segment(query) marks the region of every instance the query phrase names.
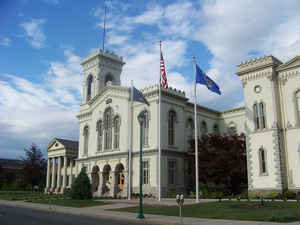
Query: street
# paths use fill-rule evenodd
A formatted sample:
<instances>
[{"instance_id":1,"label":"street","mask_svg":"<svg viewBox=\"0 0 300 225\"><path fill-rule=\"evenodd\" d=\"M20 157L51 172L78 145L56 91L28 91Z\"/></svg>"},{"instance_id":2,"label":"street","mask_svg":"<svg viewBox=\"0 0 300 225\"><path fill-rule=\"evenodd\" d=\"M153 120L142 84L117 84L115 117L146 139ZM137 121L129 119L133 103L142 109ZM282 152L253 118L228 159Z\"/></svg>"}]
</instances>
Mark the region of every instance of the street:
<instances>
[{"instance_id":1,"label":"street","mask_svg":"<svg viewBox=\"0 0 300 225\"><path fill-rule=\"evenodd\" d=\"M136 223L129 221L124 221L112 220L82 216L73 215L54 212L25 208L8 206L4 205L0 205L0 225L14 225L18 224L27 225L83 225L97 225L101 224L106 225L134 225L145 224L143 223Z\"/></svg>"}]
</instances>

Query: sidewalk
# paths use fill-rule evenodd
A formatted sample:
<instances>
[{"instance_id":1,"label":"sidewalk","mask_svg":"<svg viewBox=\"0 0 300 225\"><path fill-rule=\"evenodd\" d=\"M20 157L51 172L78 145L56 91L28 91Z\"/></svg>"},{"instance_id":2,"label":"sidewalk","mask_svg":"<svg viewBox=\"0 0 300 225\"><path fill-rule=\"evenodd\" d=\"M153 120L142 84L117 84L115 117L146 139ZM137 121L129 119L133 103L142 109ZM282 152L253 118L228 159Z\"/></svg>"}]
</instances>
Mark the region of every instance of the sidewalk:
<instances>
[{"instance_id":1,"label":"sidewalk","mask_svg":"<svg viewBox=\"0 0 300 225\"><path fill-rule=\"evenodd\" d=\"M105 210L106 209L129 207L137 205L137 201L135 200L127 201L129 200L109 200L112 202L116 202L115 204L82 208L75 208L59 206L51 206L44 204L30 203L19 201L12 201L0 200L0 204L4 205L22 207L31 208L40 210L51 211L54 213L64 213L76 215L89 216L107 219L117 220L124 221L141 222L141 219L136 219L137 213L131 213L111 211ZM228 220L222 220L199 218L195 218L187 217L183 219L183 224L190 225L194 225L198 224L203 225L265 225L278 225L281 223L267 222L246 221ZM180 221L179 217L169 216L155 215L145 214L145 218L142 223L149 224L180 224ZM158 204L171 204L171 200L163 200ZM300 225L300 222L287 223L290 224L295 224ZM209 201L215 201L214 199ZM158 201L152 200L156 202Z\"/></svg>"}]
</instances>

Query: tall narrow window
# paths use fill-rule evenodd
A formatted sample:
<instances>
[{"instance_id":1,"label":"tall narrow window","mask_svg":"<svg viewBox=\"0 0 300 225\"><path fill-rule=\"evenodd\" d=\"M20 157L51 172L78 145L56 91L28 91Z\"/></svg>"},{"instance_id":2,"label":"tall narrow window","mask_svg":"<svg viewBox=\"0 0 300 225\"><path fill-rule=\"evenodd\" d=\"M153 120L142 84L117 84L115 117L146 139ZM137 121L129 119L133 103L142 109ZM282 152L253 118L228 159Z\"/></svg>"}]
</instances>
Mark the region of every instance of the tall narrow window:
<instances>
[{"instance_id":1,"label":"tall narrow window","mask_svg":"<svg viewBox=\"0 0 300 225\"><path fill-rule=\"evenodd\" d=\"M97 123L97 129L96 127L97 135L97 151L102 151L102 143L103 127L102 120L99 120Z\"/></svg>"},{"instance_id":2,"label":"tall narrow window","mask_svg":"<svg viewBox=\"0 0 300 225\"><path fill-rule=\"evenodd\" d=\"M174 179L176 179L175 175L176 177L176 161L174 160L169 160L168 163L168 184L175 184L176 180Z\"/></svg>"},{"instance_id":3,"label":"tall narrow window","mask_svg":"<svg viewBox=\"0 0 300 225\"><path fill-rule=\"evenodd\" d=\"M254 115L255 128L256 130L260 129L259 114L257 103L256 105L255 103L253 107Z\"/></svg>"},{"instance_id":4,"label":"tall narrow window","mask_svg":"<svg viewBox=\"0 0 300 225\"><path fill-rule=\"evenodd\" d=\"M149 161L144 161L142 162L143 176L143 180L142 178L143 184L149 184Z\"/></svg>"},{"instance_id":5,"label":"tall narrow window","mask_svg":"<svg viewBox=\"0 0 300 225\"><path fill-rule=\"evenodd\" d=\"M262 103L259 104L260 108L260 115L261 127L262 129L266 128L265 117L265 111L264 104Z\"/></svg>"},{"instance_id":6,"label":"tall narrow window","mask_svg":"<svg viewBox=\"0 0 300 225\"><path fill-rule=\"evenodd\" d=\"M187 135L187 146L190 147L191 147L190 142L193 137L194 133L194 124L192 119L190 117L187 122L187 128L186 126L187 130L187 133L186 131Z\"/></svg>"},{"instance_id":7,"label":"tall narrow window","mask_svg":"<svg viewBox=\"0 0 300 225\"><path fill-rule=\"evenodd\" d=\"M112 145L112 110L111 108L107 108L104 113L104 149L111 149Z\"/></svg>"},{"instance_id":8,"label":"tall narrow window","mask_svg":"<svg viewBox=\"0 0 300 225\"><path fill-rule=\"evenodd\" d=\"M114 119L114 147L115 149L119 148L120 134L120 117L118 116L117 115Z\"/></svg>"},{"instance_id":9,"label":"tall narrow window","mask_svg":"<svg viewBox=\"0 0 300 225\"><path fill-rule=\"evenodd\" d=\"M233 136L237 135L237 127L235 123L234 122L230 122L228 126L228 132L230 136Z\"/></svg>"},{"instance_id":10,"label":"tall narrow window","mask_svg":"<svg viewBox=\"0 0 300 225\"><path fill-rule=\"evenodd\" d=\"M176 114L173 110L169 111L168 120L168 144L171 145L175 145L175 126Z\"/></svg>"},{"instance_id":11,"label":"tall narrow window","mask_svg":"<svg viewBox=\"0 0 300 225\"><path fill-rule=\"evenodd\" d=\"M214 124L213 129L213 133L214 135L218 135L220 133L219 130L219 126L216 124Z\"/></svg>"},{"instance_id":12,"label":"tall narrow window","mask_svg":"<svg viewBox=\"0 0 300 225\"><path fill-rule=\"evenodd\" d=\"M144 116L145 114L144 118L143 125L142 129L143 127L143 140L142 138L143 144L144 146L148 146L149 142L149 115L148 111L144 111Z\"/></svg>"},{"instance_id":13,"label":"tall narrow window","mask_svg":"<svg viewBox=\"0 0 300 225\"><path fill-rule=\"evenodd\" d=\"M89 134L89 130L88 126L85 126L83 131L84 141L84 152L83 150L84 155L87 155L88 153L88 148Z\"/></svg>"},{"instance_id":14,"label":"tall narrow window","mask_svg":"<svg viewBox=\"0 0 300 225\"><path fill-rule=\"evenodd\" d=\"M207 126L206 121L203 120L201 124L201 135L206 135L208 131L207 128Z\"/></svg>"},{"instance_id":15,"label":"tall narrow window","mask_svg":"<svg viewBox=\"0 0 300 225\"><path fill-rule=\"evenodd\" d=\"M266 174L267 170L266 172L266 154L264 149L262 147L260 150L259 148L259 153L260 169L260 173L262 174Z\"/></svg>"},{"instance_id":16,"label":"tall narrow window","mask_svg":"<svg viewBox=\"0 0 300 225\"><path fill-rule=\"evenodd\" d=\"M300 92L299 90L296 94L296 101L297 105L298 117L300 121Z\"/></svg>"},{"instance_id":17,"label":"tall narrow window","mask_svg":"<svg viewBox=\"0 0 300 225\"><path fill-rule=\"evenodd\" d=\"M87 79L87 101L89 101L91 99L92 89L93 78L92 75L89 75Z\"/></svg>"}]
</instances>

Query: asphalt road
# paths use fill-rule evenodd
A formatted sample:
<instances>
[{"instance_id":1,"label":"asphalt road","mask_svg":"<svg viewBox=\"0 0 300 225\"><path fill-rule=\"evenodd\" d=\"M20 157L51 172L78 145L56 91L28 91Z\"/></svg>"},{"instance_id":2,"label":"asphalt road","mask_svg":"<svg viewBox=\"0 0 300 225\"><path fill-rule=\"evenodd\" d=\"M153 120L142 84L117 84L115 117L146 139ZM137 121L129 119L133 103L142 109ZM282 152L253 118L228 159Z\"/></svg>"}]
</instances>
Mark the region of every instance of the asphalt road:
<instances>
[{"instance_id":1,"label":"asphalt road","mask_svg":"<svg viewBox=\"0 0 300 225\"><path fill-rule=\"evenodd\" d=\"M58 213L26 208L6 206L0 204L0 225L15 225L19 224L20 225L139 225L145 223L135 223L128 221L123 221L103 219L84 216L80 216L67 214Z\"/></svg>"}]
</instances>

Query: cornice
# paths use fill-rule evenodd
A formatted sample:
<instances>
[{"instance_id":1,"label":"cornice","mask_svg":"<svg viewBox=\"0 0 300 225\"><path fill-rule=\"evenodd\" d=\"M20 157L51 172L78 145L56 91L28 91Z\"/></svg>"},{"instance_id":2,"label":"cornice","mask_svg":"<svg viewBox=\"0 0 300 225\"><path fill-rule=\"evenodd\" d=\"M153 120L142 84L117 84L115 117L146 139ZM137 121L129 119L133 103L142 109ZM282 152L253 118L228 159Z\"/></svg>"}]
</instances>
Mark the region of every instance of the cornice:
<instances>
[{"instance_id":1,"label":"cornice","mask_svg":"<svg viewBox=\"0 0 300 225\"><path fill-rule=\"evenodd\" d=\"M255 58L251 60L244 62L238 65L238 71L235 73L240 76L251 72L263 69L269 67L276 67L282 64L282 62L273 56L271 55L267 56L264 56L259 58Z\"/></svg>"},{"instance_id":2,"label":"cornice","mask_svg":"<svg viewBox=\"0 0 300 225\"><path fill-rule=\"evenodd\" d=\"M240 108L229 109L231 110L226 110L220 113L224 116L226 113L226 115L236 113L240 113L238 112L242 113L245 112L245 107L238 107Z\"/></svg>"}]
</instances>

